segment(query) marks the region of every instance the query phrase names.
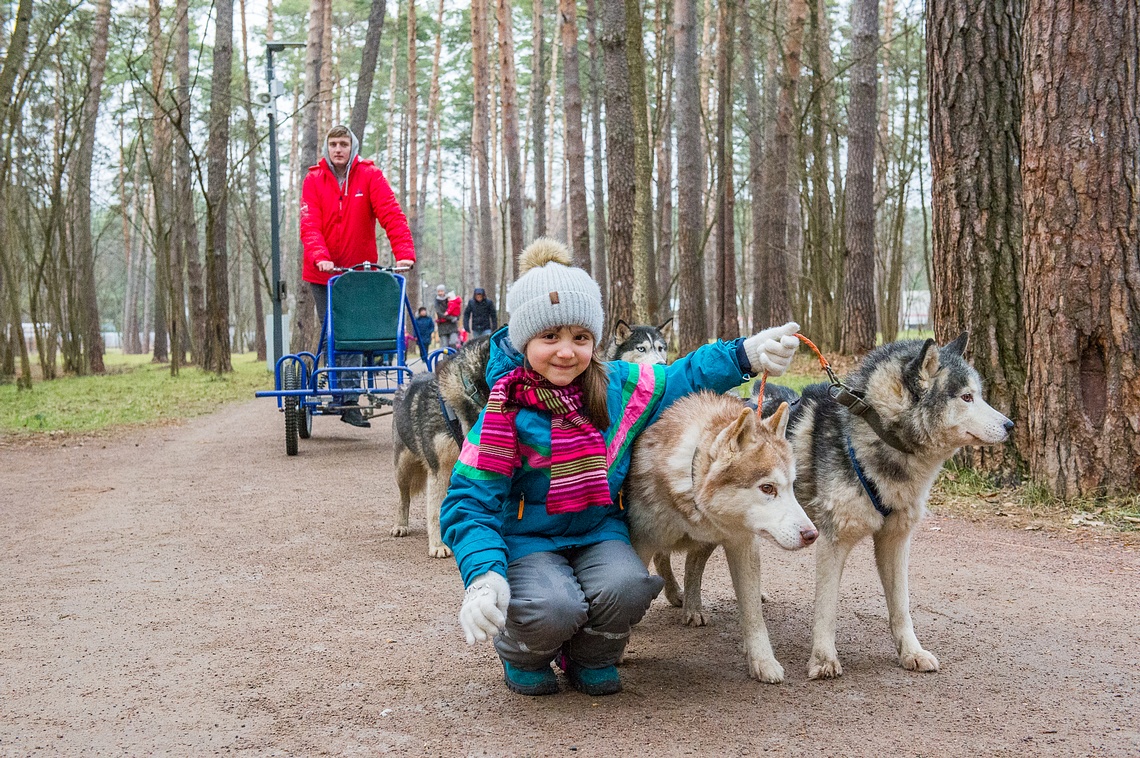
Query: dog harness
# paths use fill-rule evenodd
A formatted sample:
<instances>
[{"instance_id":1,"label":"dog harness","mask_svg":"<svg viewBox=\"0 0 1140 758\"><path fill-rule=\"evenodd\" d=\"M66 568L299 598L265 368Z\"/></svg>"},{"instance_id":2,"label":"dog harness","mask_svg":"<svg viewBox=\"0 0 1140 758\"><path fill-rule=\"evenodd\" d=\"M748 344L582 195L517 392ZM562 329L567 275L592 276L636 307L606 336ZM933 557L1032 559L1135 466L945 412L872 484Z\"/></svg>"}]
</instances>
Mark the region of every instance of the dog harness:
<instances>
[{"instance_id":1,"label":"dog harness","mask_svg":"<svg viewBox=\"0 0 1140 758\"><path fill-rule=\"evenodd\" d=\"M892 509L883 503L880 492L874 482L867 477L857 459L849 435L846 439L846 449L849 460L858 479L877 512L885 518L892 514Z\"/></svg>"}]
</instances>

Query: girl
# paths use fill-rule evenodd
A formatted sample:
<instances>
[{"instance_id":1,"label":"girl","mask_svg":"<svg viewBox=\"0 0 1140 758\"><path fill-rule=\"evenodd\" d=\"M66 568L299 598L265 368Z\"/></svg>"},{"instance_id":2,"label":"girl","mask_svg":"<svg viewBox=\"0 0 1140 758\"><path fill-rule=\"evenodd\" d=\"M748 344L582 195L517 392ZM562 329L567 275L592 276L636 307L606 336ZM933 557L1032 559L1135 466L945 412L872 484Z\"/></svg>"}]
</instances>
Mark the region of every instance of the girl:
<instances>
[{"instance_id":1,"label":"girl","mask_svg":"<svg viewBox=\"0 0 1140 758\"><path fill-rule=\"evenodd\" d=\"M453 551L467 591L458 617L469 645L493 637L508 688L521 694L542 695L558 692L559 684L550 664L556 659L573 687L589 696L620 692L621 684L616 665L626 645L631 625L639 621L662 586L662 579L649 573L631 548L619 490L629 470L629 452L634 438L677 398L702 389L724 392L764 369L777 376L786 370L798 345L794 322L735 342L707 344L668 367L599 362L595 349L604 324L600 288L583 269L572 267L569 251L559 242L539 238L519 256L519 277L506 293L510 324L492 336L486 377L493 388L484 411L466 438L439 516L444 541Z\"/></svg>"}]
</instances>

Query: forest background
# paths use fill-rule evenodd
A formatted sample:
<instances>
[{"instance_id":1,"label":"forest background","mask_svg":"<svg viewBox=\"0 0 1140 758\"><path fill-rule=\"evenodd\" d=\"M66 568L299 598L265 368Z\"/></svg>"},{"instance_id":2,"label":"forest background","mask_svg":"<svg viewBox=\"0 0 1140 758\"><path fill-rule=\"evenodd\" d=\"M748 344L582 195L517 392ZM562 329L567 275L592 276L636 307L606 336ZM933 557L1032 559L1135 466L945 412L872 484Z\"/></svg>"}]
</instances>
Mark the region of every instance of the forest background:
<instances>
[{"instance_id":1,"label":"forest background","mask_svg":"<svg viewBox=\"0 0 1140 758\"><path fill-rule=\"evenodd\" d=\"M1000 482L1028 479L1059 498L1135 492L1140 488L1140 116L1137 105L1140 32L1135 1L1062 4L1044 0L875 0L658 0L295 0L260 2L7 0L0 9L0 380L26 387L67 374L101 373L107 340L170 366L229 372L232 352L265 351L266 313L279 295L292 328L292 349L315 345L313 304L299 281L298 196L301 181L331 123L348 122L391 182L411 223L419 258L409 295L418 303L441 281L463 296L482 285L500 305L520 248L542 234L562 238L602 285L611 322L673 323L678 351L794 318L825 351L859 357L911 324L929 326L943 343L966 329L991 402L1018 423L1009 445L964 459ZM282 291L270 280L268 100L279 113ZM306 43L275 55L277 99L266 95L266 40Z\"/></svg>"}]
</instances>

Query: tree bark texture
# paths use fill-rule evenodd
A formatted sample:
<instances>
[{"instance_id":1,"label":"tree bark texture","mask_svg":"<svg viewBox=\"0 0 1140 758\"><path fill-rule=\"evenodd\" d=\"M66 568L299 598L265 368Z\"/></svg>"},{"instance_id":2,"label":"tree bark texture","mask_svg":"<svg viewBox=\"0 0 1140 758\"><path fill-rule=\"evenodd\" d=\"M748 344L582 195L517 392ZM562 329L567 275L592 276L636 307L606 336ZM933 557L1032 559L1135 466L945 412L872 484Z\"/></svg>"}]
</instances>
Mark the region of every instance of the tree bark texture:
<instances>
[{"instance_id":1,"label":"tree bark texture","mask_svg":"<svg viewBox=\"0 0 1140 758\"><path fill-rule=\"evenodd\" d=\"M591 270L589 219L586 198L585 169L585 148L582 121L582 101L579 72L578 47L578 28L576 12L577 0L559 0L560 29L562 38L564 139L568 175L569 205L571 237L569 241L575 265L587 271Z\"/></svg>"},{"instance_id":2,"label":"tree bark texture","mask_svg":"<svg viewBox=\"0 0 1140 758\"><path fill-rule=\"evenodd\" d=\"M717 314L715 336L719 339L735 338L739 333L736 302L735 241L731 174L733 162L731 146L732 134L731 102L732 98L731 84L734 43L736 0L722 0L718 7L717 84L717 104L715 142L716 164L716 216L717 238L714 307Z\"/></svg>"},{"instance_id":3,"label":"tree bark texture","mask_svg":"<svg viewBox=\"0 0 1140 758\"><path fill-rule=\"evenodd\" d=\"M217 0L216 5L216 30L213 59L207 152L207 212L206 291L207 329L203 368L220 374L232 370L230 349L227 239L227 215L228 195L227 180L231 81L233 34L233 0Z\"/></svg>"},{"instance_id":4,"label":"tree bark texture","mask_svg":"<svg viewBox=\"0 0 1140 758\"><path fill-rule=\"evenodd\" d=\"M845 355L863 355L874 348L876 340L876 310L874 290L874 220L874 166L877 94L876 51L878 40L878 0L854 0L852 7L853 63L851 69L851 99L849 109L848 161L846 182L844 304L845 319L843 323L841 349Z\"/></svg>"},{"instance_id":5,"label":"tree bark texture","mask_svg":"<svg viewBox=\"0 0 1140 758\"><path fill-rule=\"evenodd\" d=\"M546 92L545 59L544 0L532 0L532 21L533 27L532 48L531 124L534 147L534 165L535 208L534 237L546 236L546 195L545 116Z\"/></svg>"},{"instance_id":6,"label":"tree bark texture","mask_svg":"<svg viewBox=\"0 0 1140 758\"><path fill-rule=\"evenodd\" d=\"M91 178L96 128L107 56L107 37L110 15L110 0L96 0L88 88L83 107L82 134L73 181L78 188L76 196L74 245L79 281L78 291L83 300L82 304L84 355L84 368L91 373L100 374L105 372L103 356L104 350L97 299L94 247L91 231Z\"/></svg>"},{"instance_id":7,"label":"tree bark texture","mask_svg":"<svg viewBox=\"0 0 1140 758\"><path fill-rule=\"evenodd\" d=\"M166 38L162 33L161 24L162 8L158 0L150 0L148 14L148 31L151 47L151 86L153 131L152 143L146 156L148 171L152 184L155 210L151 236L155 259L156 322L154 349L154 361L170 361L171 375L178 375L182 355L176 348L181 336L177 320L177 310L173 304L171 255L173 222L172 127L166 108L169 97L167 82L168 62Z\"/></svg>"},{"instance_id":8,"label":"tree bark texture","mask_svg":"<svg viewBox=\"0 0 1140 758\"><path fill-rule=\"evenodd\" d=\"M192 115L190 68L189 63L189 0L176 0L176 37L174 63L176 82L174 107L170 116L176 133L174 144L174 187L175 197L173 222L175 226L172 281L181 282L184 271L187 302L178 307L186 347L195 362L201 363L201 354L205 340L205 305L199 249L197 214L194 191L195 178L190 151L189 138ZM183 292L183 285L177 282L174 289L178 292Z\"/></svg>"},{"instance_id":9,"label":"tree bark texture","mask_svg":"<svg viewBox=\"0 0 1140 758\"><path fill-rule=\"evenodd\" d=\"M700 91L695 0L675 0L674 9L675 39L675 67L677 146L677 176L679 299L678 328L680 353L686 354L707 342L703 249L704 221L701 199L703 162Z\"/></svg>"},{"instance_id":10,"label":"tree bark texture","mask_svg":"<svg viewBox=\"0 0 1140 758\"><path fill-rule=\"evenodd\" d=\"M975 465L1006 478L1015 477L1023 464L1018 451L1028 444L1025 420L1025 336L1022 318L1022 192L1020 170L1022 0L932 0L928 8L927 53L930 100L929 114L932 179L933 254L931 304L936 337L942 345L969 330L971 359L983 378L989 402L1019 424L1011 441L1003 447L973 448L969 455Z\"/></svg>"},{"instance_id":11,"label":"tree bark texture","mask_svg":"<svg viewBox=\"0 0 1140 758\"><path fill-rule=\"evenodd\" d=\"M364 44L361 50L361 62L353 106L350 118L350 128L363 145L370 101L372 92L386 12L387 0L372 0L369 15Z\"/></svg>"},{"instance_id":12,"label":"tree bark texture","mask_svg":"<svg viewBox=\"0 0 1140 758\"><path fill-rule=\"evenodd\" d=\"M406 179L408 187L408 198L405 206L414 245L418 248L421 238L421 221L419 216L418 177L416 155L418 148L418 96L416 40L416 15L415 0L408 0L406 16L407 22L407 102L405 111L408 126L406 167L401 173ZM409 292L413 301L413 307L416 306L418 288L412 287Z\"/></svg>"},{"instance_id":13,"label":"tree bark texture","mask_svg":"<svg viewBox=\"0 0 1140 758\"><path fill-rule=\"evenodd\" d=\"M488 27L487 0L471 0L471 20L473 47L474 121L474 136L477 165L479 197L479 280L474 285L483 287L489 292L495 292L495 270L497 262L495 252L493 222L491 210L490 182L491 164L489 149L490 116L489 111L490 73L488 55Z\"/></svg>"},{"instance_id":14,"label":"tree bark texture","mask_svg":"<svg viewBox=\"0 0 1140 758\"><path fill-rule=\"evenodd\" d=\"M626 21L624 0L602 0L601 7L602 32L600 38L604 58L606 87L605 98L608 187L607 249L609 261L610 290L609 297L609 322L614 324L618 318L631 323L644 323L645 303L636 301L633 241L633 227L636 192L634 129L630 95L628 61L626 53Z\"/></svg>"},{"instance_id":15,"label":"tree bark texture","mask_svg":"<svg viewBox=\"0 0 1140 758\"><path fill-rule=\"evenodd\" d=\"M509 250L510 264L508 270L512 280L518 276L517 260L524 247L523 218L524 212L523 183L519 144L518 123L517 82L511 8L511 0L497 0L500 62L502 81L501 92L502 146L507 165L508 216L510 245Z\"/></svg>"},{"instance_id":16,"label":"tree bark texture","mask_svg":"<svg viewBox=\"0 0 1140 758\"><path fill-rule=\"evenodd\" d=\"M589 54L591 114L592 171L594 199L594 242L592 248L592 274L603 293L608 293L608 263L606 241L607 215L605 205L604 147L601 124L601 106L604 82L598 53L596 0L587 0L588 46Z\"/></svg>"},{"instance_id":17,"label":"tree bark texture","mask_svg":"<svg viewBox=\"0 0 1140 758\"><path fill-rule=\"evenodd\" d=\"M1030 477L1061 497L1135 491L1140 485L1140 185L1140 115L1138 111L1140 34L1136 1L1118 0L1094 4L1058 4L1032 0L1026 6L1023 43L1023 105L1021 125L1026 347Z\"/></svg>"},{"instance_id":18,"label":"tree bark texture","mask_svg":"<svg viewBox=\"0 0 1140 758\"><path fill-rule=\"evenodd\" d=\"M241 31L247 140L251 150L247 158L246 192L247 196L248 234L249 250L251 261L251 295L254 307L254 347L259 361L266 361L267 353L265 323L262 296L263 287L268 292L268 280L262 276L264 272L258 212L260 202L257 172L257 152L254 148L258 143L259 137L254 113L248 50L248 37L246 13L246 0L240 0ZM172 264L172 283L174 269Z\"/></svg>"},{"instance_id":19,"label":"tree bark texture","mask_svg":"<svg viewBox=\"0 0 1140 758\"><path fill-rule=\"evenodd\" d=\"M653 158L648 117L648 96L647 92L641 4L640 0L625 0L626 34L626 50L634 135L635 198L632 238L634 265L634 300L637 307L636 319L641 323L651 323L658 306L653 228L652 178Z\"/></svg>"}]
</instances>

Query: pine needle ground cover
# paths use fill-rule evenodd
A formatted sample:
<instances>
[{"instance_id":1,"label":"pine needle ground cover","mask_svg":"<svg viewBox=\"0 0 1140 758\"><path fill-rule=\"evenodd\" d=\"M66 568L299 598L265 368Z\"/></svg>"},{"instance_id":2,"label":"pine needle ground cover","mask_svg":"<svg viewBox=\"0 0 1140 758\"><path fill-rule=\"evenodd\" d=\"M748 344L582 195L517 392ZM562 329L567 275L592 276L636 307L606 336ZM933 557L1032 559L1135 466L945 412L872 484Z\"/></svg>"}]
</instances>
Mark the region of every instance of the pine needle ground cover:
<instances>
[{"instance_id":1,"label":"pine needle ground cover","mask_svg":"<svg viewBox=\"0 0 1140 758\"><path fill-rule=\"evenodd\" d=\"M149 355L124 355L109 352L106 357L107 373L101 376L65 377L49 381L36 381L31 390L20 391L13 385L0 386L0 436L35 436L61 432L83 434L113 431L134 426L168 423L217 410L223 404L253 399L253 393L260 389L272 389L273 377L254 354L235 354L232 359L234 371L221 377L194 367L184 367L176 378L170 375L169 364L151 364ZM269 413L271 401L265 401Z\"/></svg>"}]
</instances>

